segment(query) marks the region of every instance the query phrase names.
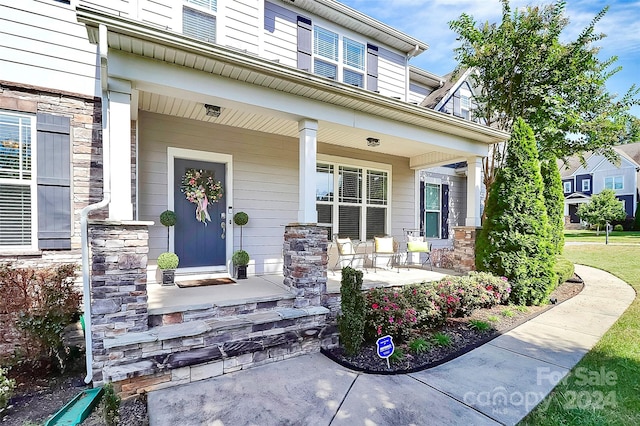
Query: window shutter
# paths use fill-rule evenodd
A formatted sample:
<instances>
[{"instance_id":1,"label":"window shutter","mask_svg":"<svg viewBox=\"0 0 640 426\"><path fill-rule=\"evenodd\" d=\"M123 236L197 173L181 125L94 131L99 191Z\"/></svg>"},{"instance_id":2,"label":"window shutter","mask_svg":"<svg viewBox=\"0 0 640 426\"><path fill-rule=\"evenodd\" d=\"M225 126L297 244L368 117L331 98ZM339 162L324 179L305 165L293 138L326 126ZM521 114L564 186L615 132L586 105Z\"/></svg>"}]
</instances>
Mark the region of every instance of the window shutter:
<instances>
[{"instance_id":1,"label":"window shutter","mask_svg":"<svg viewBox=\"0 0 640 426\"><path fill-rule=\"evenodd\" d=\"M301 16L297 16L297 68L303 70L311 72L312 39L312 23L310 19Z\"/></svg>"},{"instance_id":2,"label":"window shutter","mask_svg":"<svg viewBox=\"0 0 640 426\"><path fill-rule=\"evenodd\" d=\"M367 89L371 91L378 91L378 47L367 43Z\"/></svg>"},{"instance_id":3,"label":"window shutter","mask_svg":"<svg viewBox=\"0 0 640 426\"><path fill-rule=\"evenodd\" d=\"M442 216L441 217L441 239L449 239L449 220L448 222L449 214L449 185L442 184L441 211Z\"/></svg>"},{"instance_id":4,"label":"window shutter","mask_svg":"<svg viewBox=\"0 0 640 426\"><path fill-rule=\"evenodd\" d=\"M38 208L38 244L40 249L71 249L71 217L70 140L70 118L45 114L37 114L37 186Z\"/></svg>"},{"instance_id":5,"label":"window shutter","mask_svg":"<svg viewBox=\"0 0 640 426\"><path fill-rule=\"evenodd\" d=\"M419 189L420 197L420 206L419 210L420 222L419 228L421 233L421 235L425 235L425 222L424 224L425 216L425 185L424 181L420 181L420 191Z\"/></svg>"}]
</instances>

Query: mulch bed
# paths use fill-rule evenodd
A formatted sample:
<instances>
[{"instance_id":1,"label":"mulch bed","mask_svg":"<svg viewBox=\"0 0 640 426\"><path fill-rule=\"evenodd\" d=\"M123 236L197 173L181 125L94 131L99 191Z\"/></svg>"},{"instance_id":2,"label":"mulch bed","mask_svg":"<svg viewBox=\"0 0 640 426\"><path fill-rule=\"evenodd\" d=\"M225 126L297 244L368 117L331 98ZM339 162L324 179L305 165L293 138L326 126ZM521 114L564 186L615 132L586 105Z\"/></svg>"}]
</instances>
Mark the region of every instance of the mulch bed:
<instances>
[{"instance_id":1,"label":"mulch bed","mask_svg":"<svg viewBox=\"0 0 640 426\"><path fill-rule=\"evenodd\" d=\"M410 354L408 348L403 348L405 356L402 360L394 361L387 368L387 361L377 355L375 344L371 343L365 345L357 355L347 356L343 348L323 349L322 353L339 364L355 371L376 374L404 374L431 368L451 360L484 344L574 296L583 289L583 281L575 275L574 278L560 285L550 296L550 301L555 299L556 303L542 306L528 306L526 312L521 312L514 307L501 305L486 309L476 310L471 316L463 318L455 318L448 320L446 324L432 332L442 332L451 337L451 346L434 346L427 352L420 354ZM488 322L493 325L491 329L484 331L478 331L469 327L470 321L475 319ZM488 319L497 317L498 321L492 322ZM503 313L508 310L508 317Z\"/></svg>"}]
</instances>

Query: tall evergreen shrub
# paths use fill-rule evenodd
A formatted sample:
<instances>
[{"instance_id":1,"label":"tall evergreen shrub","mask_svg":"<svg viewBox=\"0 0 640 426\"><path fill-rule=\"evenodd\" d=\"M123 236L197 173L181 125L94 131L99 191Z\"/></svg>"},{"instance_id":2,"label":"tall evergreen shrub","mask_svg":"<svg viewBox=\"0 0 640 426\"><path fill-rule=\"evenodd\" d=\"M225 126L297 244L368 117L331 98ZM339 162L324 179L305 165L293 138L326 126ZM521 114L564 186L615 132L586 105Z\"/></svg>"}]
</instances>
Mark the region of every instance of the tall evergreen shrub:
<instances>
[{"instance_id":1,"label":"tall evergreen shrub","mask_svg":"<svg viewBox=\"0 0 640 426\"><path fill-rule=\"evenodd\" d=\"M365 322L365 299L362 289L362 282L363 272L349 267L342 268L341 293L341 313L338 317L338 328L340 335L340 342L349 356L358 353L364 340Z\"/></svg>"},{"instance_id":2,"label":"tall evergreen shrub","mask_svg":"<svg viewBox=\"0 0 640 426\"><path fill-rule=\"evenodd\" d=\"M639 231L640 231L640 203L638 203L635 211L634 222L634 230Z\"/></svg>"},{"instance_id":3,"label":"tall evergreen shrub","mask_svg":"<svg viewBox=\"0 0 640 426\"><path fill-rule=\"evenodd\" d=\"M543 193L543 197L550 227L550 238L555 254L562 254L564 243L564 193L561 176L555 159L541 162L541 173L544 186Z\"/></svg>"},{"instance_id":4,"label":"tall evergreen shrub","mask_svg":"<svg viewBox=\"0 0 640 426\"><path fill-rule=\"evenodd\" d=\"M486 218L482 229L477 238L476 255L476 266L478 270L506 276L512 284L511 300L518 304L539 304L545 301L557 282L553 269L555 258L550 240L549 224L543 197L543 183L535 140L532 130L522 119L518 119L513 129L504 167L499 170L495 182L491 188L486 207Z\"/></svg>"}]
</instances>

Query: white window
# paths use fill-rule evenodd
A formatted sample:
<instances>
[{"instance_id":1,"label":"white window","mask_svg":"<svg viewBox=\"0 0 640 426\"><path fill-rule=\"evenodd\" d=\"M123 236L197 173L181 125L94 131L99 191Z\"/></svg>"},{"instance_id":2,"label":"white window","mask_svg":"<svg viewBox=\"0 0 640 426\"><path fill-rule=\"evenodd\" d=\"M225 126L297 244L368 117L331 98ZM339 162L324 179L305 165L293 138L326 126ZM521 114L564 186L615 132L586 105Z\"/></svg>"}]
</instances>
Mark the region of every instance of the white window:
<instances>
[{"instance_id":1,"label":"white window","mask_svg":"<svg viewBox=\"0 0 640 426\"><path fill-rule=\"evenodd\" d=\"M582 188L582 192L588 192L592 189L590 187L590 183L591 183L589 179L585 179L581 181Z\"/></svg>"},{"instance_id":2,"label":"white window","mask_svg":"<svg viewBox=\"0 0 640 426\"><path fill-rule=\"evenodd\" d=\"M216 24L217 0L186 0L186 4L183 8L183 34L208 42L216 43Z\"/></svg>"},{"instance_id":3,"label":"white window","mask_svg":"<svg viewBox=\"0 0 640 426\"><path fill-rule=\"evenodd\" d=\"M564 192L565 193L571 193L571 182L563 182Z\"/></svg>"},{"instance_id":4,"label":"white window","mask_svg":"<svg viewBox=\"0 0 640 426\"><path fill-rule=\"evenodd\" d=\"M340 75L342 82L360 87L364 87L365 55L366 51L364 44L345 37L341 37L338 33L333 32L322 27L315 25L313 29L313 72L318 75L334 80L338 80Z\"/></svg>"},{"instance_id":5,"label":"white window","mask_svg":"<svg viewBox=\"0 0 640 426\"><path fill-rule=\"evenodd\" d=\"M425 203L425 215L424 219L425 229L425 236L428 238L440 238L441 220L441 200L440 196L441 192L441 185L433 183L426 183L424 191L425 191L424 197Z\"/></svg>"},{"instance_id":6,"label":"white window","mask_svg":"<svg viewBox=\"0 0 640 426\"><path fill-rule=\"evenodd\" d=\"M618 190L623 189L623 177L621 176L615 176L611 177L605 177L605 189L609 189Z\"/></svg>"},{"instance_id":7,"label":"white window","mask_svg":"<svg viewBox=\"0 0 640 426\"><path fill-rule=\"evenodd\" d=\"M471 119L471 100L469 96L461 95L460 100L460 106L461 110L460 113L462 117L463 118L469 120Z\"/></svg>"},{"instance_id":8,"label":"white window","mask_svg":"<svg viewBox=\"0 0 640 426\"><path fill-rule=\"evenodd\" d=\"M342 237L349 237L355 240L364 240L387 234L387 224L389 217L389 187L390 171L367 166L341 164L337 162L323 162L317 164L316 183L316 197L319 226L327 227L330 235L336 233Z\"/></svg>"},{"instance_id":9,"label":"white window","mask_svg":"<svg viewBox=\"0 0 640 426\"><path fill-rule=\"evenodd\" d=\"M35 151L35 129L34 116L0 112L0 247L7 249L37 248L36 228L37 218L36 194L37 188L32 156Z\"/></svg>"}]
</instances>

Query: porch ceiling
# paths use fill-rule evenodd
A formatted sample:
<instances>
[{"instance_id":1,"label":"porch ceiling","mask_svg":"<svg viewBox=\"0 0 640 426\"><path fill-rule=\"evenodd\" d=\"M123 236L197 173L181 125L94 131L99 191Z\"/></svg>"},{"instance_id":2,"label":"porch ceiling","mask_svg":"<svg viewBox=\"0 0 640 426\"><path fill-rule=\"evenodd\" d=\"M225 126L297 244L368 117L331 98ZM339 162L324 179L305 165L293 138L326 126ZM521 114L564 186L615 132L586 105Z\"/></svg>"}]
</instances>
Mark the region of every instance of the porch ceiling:
<instances>
[{"instance_id":1,"label":"porch ceiling","mask_svg":"<svg viewBox=\"0 0 640 426\"><path fill-rule=\"evenodd\" d=\"M162 114L273 134L294 138L298 138L298 120L291 118L273 116L268 111L260 112L255 110L249 111L243 108L223 106L219 117L208 116L201 102L144 91L139 94L138 108L143 111ZM413 167L416 163L432 165L446 164L466 160L464 153L453 150L446 152L441 148L434 147L430 151L424 143L388 135L382 135L325 121L319 121L318 132L318 142L345 147L410 158ZM368 147L366 141L366 137L376 137L380 139L380 146L374 148Z\"/></svg>"}]
</instances>

